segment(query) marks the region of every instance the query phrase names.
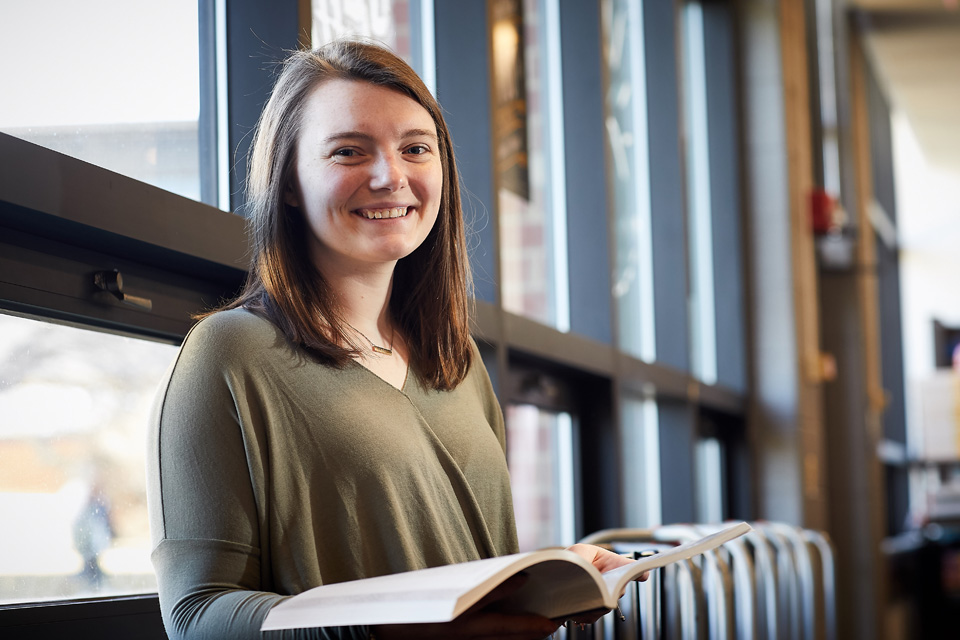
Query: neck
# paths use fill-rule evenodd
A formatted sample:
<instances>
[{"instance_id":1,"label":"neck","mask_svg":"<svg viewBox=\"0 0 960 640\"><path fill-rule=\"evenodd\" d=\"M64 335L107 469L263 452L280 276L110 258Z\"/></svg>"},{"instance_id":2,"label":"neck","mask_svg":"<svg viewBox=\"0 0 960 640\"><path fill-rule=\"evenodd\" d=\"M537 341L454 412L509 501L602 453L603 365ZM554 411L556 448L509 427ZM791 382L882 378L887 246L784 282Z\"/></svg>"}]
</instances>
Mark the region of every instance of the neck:
<instances>
[{"instance_id":1,"label":"neck","mask_svg":"<svg viewBox=\"0 0 960 640\"><path fill-rule=\"evenodd\" d=\"M328 284L336 293L343 316L348 323L364 333L374 340L389 338L392 332L392 321L389 314L389 306L393 280L393 271L394 263L372 271L346 273L342 272L323 270L324 276Z\"/></svg>"}]
</instances>

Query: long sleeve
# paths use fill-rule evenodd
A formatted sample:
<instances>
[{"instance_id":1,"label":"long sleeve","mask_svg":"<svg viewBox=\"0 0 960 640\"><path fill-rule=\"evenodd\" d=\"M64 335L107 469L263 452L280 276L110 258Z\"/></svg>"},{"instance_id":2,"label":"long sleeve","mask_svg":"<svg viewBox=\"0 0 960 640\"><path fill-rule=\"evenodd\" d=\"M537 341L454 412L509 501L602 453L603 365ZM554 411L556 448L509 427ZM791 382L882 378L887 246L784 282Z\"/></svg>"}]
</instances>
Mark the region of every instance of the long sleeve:
<instances>
[{"instance_id":1,"label":"long sleeve","mask_svg":"<svg viewBox=\"0 0 960 640\"><path fill-rule=\"evenodd\" d=\"M288 597L255 589L248 582L248 577L256 573L258 565L255 550L240 545L214 540L189 540L165 539L154 550L152 557L160 585L161 610L168 636L171 640L185 639L196 640L232 639L323 640L367 640L370 631L366 627L291 630L261 633L259 629L269 609Z\"/></svg>"},{"instance_id":2,"label":"long sleeve","mask_svg":"<svg viewBox=\"0 0 960 640\"><path fill-rule=\"evenodd\" d=\"M248 312L236 310L215 314L198 323L186 338L154 405L148 457L148 504L161 611L171 638L261 638L259 630L267 611L285 598L322 585L507 554L517 550L501 413L478 355L467 379L455 390L441 392L425 388L412 378L399 390L355 362L341 368L324 366L291 346L273 324ZM367 640L367 628L306 630L275 637Z\"/></svg>"},{"instance_id":3,"label":"long sleeve","mask_svg":"<svg viewBox=\"0 0 960 640\"><path fill-rule=\"evenodd\" d=\"M269 590L269 576L262 575L258 512L247 450L237 407L247 401L243 379L235 379L222 359L230 347L219 342L216 335L206 332L202 337L192 336L190 345L182 351L155 406L155 452L151 459L152 528L156 542L152 557L158 580L161 610L170 639L245 639L274 638L340 640L366 640L369 635L367 628L318 629L262 634L259 629L269 609L287 597Z\"/></svg>"}]
</instances>

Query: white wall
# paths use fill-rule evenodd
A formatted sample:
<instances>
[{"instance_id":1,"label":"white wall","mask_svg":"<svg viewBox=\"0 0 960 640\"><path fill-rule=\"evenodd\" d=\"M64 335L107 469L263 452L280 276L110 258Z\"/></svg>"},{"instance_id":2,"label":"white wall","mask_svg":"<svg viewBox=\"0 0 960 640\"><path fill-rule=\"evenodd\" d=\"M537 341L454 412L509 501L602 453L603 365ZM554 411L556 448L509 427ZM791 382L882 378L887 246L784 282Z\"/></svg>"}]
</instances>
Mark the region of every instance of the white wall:
<instances>
[{"instance_id":1,"label":"white wall","mask_svg":"<svg viewBox=\"0 0 960 640\"><path fill-rule=\"evenodd\" d=\"M900 113L893 116L894 154L901 270L901 291L908 428L913 445L919 428L916 389L918 382L934 373L933 319L951 326L960 326L960 173L947 171L927 163L908 121Z\"/></svg>"}]
</instances>

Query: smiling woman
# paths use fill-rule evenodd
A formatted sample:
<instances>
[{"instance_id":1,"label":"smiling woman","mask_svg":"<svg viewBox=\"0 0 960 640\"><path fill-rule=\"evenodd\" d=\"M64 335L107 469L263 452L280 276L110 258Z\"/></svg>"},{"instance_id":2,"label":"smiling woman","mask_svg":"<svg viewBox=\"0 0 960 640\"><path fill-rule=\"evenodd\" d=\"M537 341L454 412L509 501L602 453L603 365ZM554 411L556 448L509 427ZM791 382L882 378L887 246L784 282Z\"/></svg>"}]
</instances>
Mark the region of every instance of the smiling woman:
<instances>
[{"instance_id":1,"label":"smiling woman","mask_svg":"<svg viewBox=\"0 0 960 640\"><path fill-rule=\"evenodd\" d=\"M362 279L365 286L389 291L396 263L419 248L433 228L439 211L443 175L435 124L427 111L414 100L394 90L356 80L334 79L318 84L306 98L299 139L296 145L294 175L284 194L284 202L301 213L310 232L306 235L309 255L316 269L337 290L339 281ZM389 350L374 349L380 356L398 349L398 358L376 358L363 364L394 386L403 387L410 353L399 332L400 342L389 318L369 324L369 318L345 318L347 327L374 346L385 344L386 326L390 326ZM382 336L374 341L367 335Z\"/></svg>"},{"instance_id":2,"label":"smiling woman","mask_svg":"<svg viewBox=\"0 0 960 640\"><path fill-rule=\"evenodd\" d=\"M517 549L502 413L467 325L467 270L463 222L450 137L436 101L406 62L381 47L354 41L340 41L290 57L262 114L252 149L249 195L254 252L246 288L236 300L202 319L189 333L159 395L152 424L149 487L153 556L165 626L170 637L256 638L267 611L287 597L320 585L504 555ZM297 637L323 638L488 637L543 638L558 625L537 615L501 615L482 608L447 625L307 630ZM613 553L597 551L590 558L597 567L628 562Z\"/></svg>"},{"instance_id":3,"label":"smiling woman","mask_svg":"<svg viewBox=\"0 0 960 640\"><path fill-rule=\"evenodd\" d=\"M428 112L415 101L391 89L351 80L332 80L317 86L306 100L304 120L296 151L295 178L286 195L286 203L301 209L312 232L308 237L313 262L324 275L353 273L374 263L389 276L398 260L407 256L424 241L437 219L443 176L435 126Z\"/></svg>"},{"instance_id":4,"label":"smiling woman","mask_svg":"<svg viewBox=\"0 0 960 640\"><path fill-rule=\"evenodd\" d=\"M255 255L244 293L228 307L244 307L266 315L300 348L328 363L342 366L362 354L367 339L383 345L385 335L401 335L400 357L391 363L367 362L374 368L390 366L394 383L399 364L418 373L435 389L451 389L465 377L472 361L468 323L469 276L457 170L452 154L452 143L438 103L411 67L384 48L353 41L336 41L315 52L298 52L289 58L262 115L252 148L247 198L248 216L257 232L252 237ZM397 194L411 201L390 202L397 185L383 187L382 178L375 175L382 160L375 161L364 202L355 201L351 206L396 204L439 207L434 224L415 226L426 233L384 281L383 269L364 278L348 273L351 285L379 287L390 284L377 308L349 311L328 279L339 275L320 270L313 256L320 239L311 227L315 222L299 204L303 187L299 155L309 162L317 154L336 152L340 169L362 175L356 164L365 161L358 147L324 140L352 133L355 142L371 144L373 131L356 131L354 126L332 128L314 141L315 147L299 141L309 135L311 117L346 117L347 111L339 102L313 104L332 87L363 84L357 91L378 91L373 100L354 105L350 124L384 128L379 135L396 138L389 144L403 143L414 164L441 167L440 185L431 187L429 200L418 202L423 180L417 179L417 194L408 188ZM382 98L405 106L399 117L377 105ZM315 209L318 203L304 200L303 206ZM429 149L427 164L418 152ZM372 316L364 318L351 317L351 313ZM410 221L424 219L419 212ZM368 305L372 298L361 295Z\"/></svg>"}]
</instances>

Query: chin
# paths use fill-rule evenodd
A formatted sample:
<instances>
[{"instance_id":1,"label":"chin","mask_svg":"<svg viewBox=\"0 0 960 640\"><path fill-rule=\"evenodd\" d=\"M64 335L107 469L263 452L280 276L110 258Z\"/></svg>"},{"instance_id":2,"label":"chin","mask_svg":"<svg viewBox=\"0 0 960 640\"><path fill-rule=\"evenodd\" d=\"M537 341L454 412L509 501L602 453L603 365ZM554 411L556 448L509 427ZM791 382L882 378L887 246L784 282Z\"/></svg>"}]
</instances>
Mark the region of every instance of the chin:
<instances>
[{"instance_id":1,"label":"chin","mask_svg":"<svg viewBox=\"0 0 960 640\"><path fill-rule=\"evenodd\" d=\"M382 248L375 253L381 258L377 261L386 262L398 261L409 256L421 246L422 242L418 243L404 243Z\"/></svg>"}]
</instances>

